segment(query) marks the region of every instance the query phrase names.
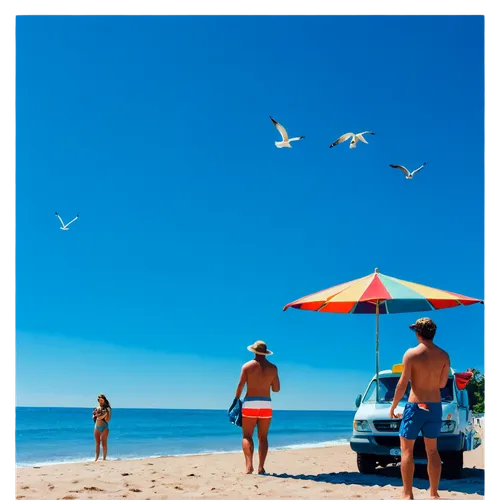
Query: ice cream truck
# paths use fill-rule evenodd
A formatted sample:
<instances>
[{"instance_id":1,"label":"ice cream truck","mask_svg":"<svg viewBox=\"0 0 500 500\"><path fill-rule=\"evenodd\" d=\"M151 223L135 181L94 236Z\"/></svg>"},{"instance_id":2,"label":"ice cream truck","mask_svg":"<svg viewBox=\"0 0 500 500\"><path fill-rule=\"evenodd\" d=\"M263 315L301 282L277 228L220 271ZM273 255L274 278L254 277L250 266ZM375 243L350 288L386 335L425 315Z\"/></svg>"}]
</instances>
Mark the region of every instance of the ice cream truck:
<instances>
[{"instance_id":1,"label":"ice cream truck","mask_svg":"<svg viewBox=\"0 0 500 500\"><path fill-rule=\"evenodd\" d=\"M351 449L357 453L357 467L362 474L372 474L378 466L383 467L400 461L401 453L399 433L400 419L391 419L389 414L398 381L402 372L403 364L396 364L389 370L379 371L379 396L377 401L376 393L377 377L372 378L363 394L358 395L355 403L357 410L354 417L353 432L350 442ZM441 398L443 413L441 431L438 441L438 449L443 465L442 476L448 478L461 478L463 464L463 453L476 448L481 442L480 436L475 431L472 412L469 407L468 393L465 388L459 389L456 378L456 371L450 369L447 385L441 391ZM414 463L426 463L426 456L423 438L419 433L414 446ZM407 389L395 412L402 414L410 392L410 382Z\"/></svg>"}]
</instances>

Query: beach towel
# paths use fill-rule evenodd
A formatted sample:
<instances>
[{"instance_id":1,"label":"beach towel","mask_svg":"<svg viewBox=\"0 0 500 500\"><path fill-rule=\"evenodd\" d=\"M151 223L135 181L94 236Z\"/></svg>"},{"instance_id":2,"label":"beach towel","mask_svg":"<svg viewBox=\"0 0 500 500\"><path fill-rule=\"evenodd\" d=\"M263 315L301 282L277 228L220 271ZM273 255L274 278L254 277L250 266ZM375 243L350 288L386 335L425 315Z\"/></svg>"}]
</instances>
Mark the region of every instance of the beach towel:
<instances>
[{"instance_id":1,"label":"beach towel","mask_svg":"<svg viewBox=\"0 0 500 500\"><path fill-rule=\"evenodd\" d=\"M240 399L239 398L235 398L228 411L228 413L229 421L233 424L241 427L242 425L242 403Z\"/></svg>"},{"instance_id":2,"label":"beach towel","mask_svg":"<svg viewBox=\"0 0 500 500\"><path fill-rule=\"evenodd\" d=\"M461 390L465 389L466 386L469 382L473 375L474 374L470 371L466 371L468 372L456 373L455 374L455 378L457 386L458 389Z\"/></svg>"}]
</instances>

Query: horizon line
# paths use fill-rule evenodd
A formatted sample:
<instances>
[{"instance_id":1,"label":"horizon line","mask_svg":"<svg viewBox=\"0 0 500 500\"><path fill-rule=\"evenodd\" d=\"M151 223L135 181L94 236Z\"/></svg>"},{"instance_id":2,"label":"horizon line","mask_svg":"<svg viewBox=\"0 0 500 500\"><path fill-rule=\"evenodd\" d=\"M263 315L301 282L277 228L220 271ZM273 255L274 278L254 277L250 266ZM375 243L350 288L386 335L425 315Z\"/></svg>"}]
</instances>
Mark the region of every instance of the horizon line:
<instances>
[{"instance_id":1,"label":"horizon line","mask_svg":"<svg viewBox=\"0 0 500 500\"><path fill-rule=\"evenodd\" d=\"M53 406L31 405L16 405L15 408L46 408L44 409L56 408L91 409L94 407L86 406ZM227 408L169 408L149 407L148 410L173 410L212 411L227 411ZM356 411L353 409L287 409L273 409L276 411ZM125 409L144 410L144 407L110 407L113 409Z\"/></svg>"}]
</instances>

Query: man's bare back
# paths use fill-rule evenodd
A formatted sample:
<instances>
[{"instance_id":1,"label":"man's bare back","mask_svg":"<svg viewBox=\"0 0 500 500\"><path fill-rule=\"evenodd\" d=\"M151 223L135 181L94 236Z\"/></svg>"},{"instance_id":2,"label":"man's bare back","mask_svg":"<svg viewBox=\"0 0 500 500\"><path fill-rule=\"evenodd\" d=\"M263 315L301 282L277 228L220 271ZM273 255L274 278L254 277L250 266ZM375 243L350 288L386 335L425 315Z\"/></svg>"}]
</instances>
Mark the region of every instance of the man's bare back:
<instances>
[{"instance_id":1,"label":"man's bare back","mask_svg":"<svg viewBox=\"0 0 500 500\"><path fill-rule=\"evenodd\" d=\"M441 402L441 390L446 384L450 367L450 362L448 354L442 349L433 344L420 344L416 347L408 350L405 355L405 360L408 364L410 372L409 377L411 385L411 390L409 398L409 402Z\"/></svg>"},{"instance_id":2,"label":"man's bare back","mask_svg":"<svg viewBox=\"0 0 500 500\"><path fill-rule=\"evenodd\" d=\"M279 391L279 380L277 377L277 367L264 358L265 359L255 359L248 362L243 365L242 370L246 378L247 388L246 397L270 397L271 389L272 387L274 393Z\"/></svg>"}]
</instances>

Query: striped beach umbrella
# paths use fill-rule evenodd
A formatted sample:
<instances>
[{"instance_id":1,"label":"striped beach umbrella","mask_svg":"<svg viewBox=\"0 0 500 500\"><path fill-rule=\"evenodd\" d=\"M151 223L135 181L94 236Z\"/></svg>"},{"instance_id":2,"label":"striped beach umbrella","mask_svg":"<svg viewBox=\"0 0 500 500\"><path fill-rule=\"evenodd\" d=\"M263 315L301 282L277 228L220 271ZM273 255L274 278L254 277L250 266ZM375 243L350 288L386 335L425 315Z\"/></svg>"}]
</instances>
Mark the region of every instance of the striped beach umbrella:
<instances>
[{"instance_id":1,"label":"striped beach umbrella","mask_svg":"<svg viewBox=\"0 0 500 500\"><path fill-rule=\"evenodd\" d=\"M353 314L376 314L376 366L377 388L377 402L378 400L379 346L379 315L425 311L430 311L461 306L466 306L478 303L483 303L483 300L445 291L387 276L380 273L375 268L375 272L367 276L308 295L286 305L284 309L293 308L328 313Z\"/></svg>"}]
</instances>

